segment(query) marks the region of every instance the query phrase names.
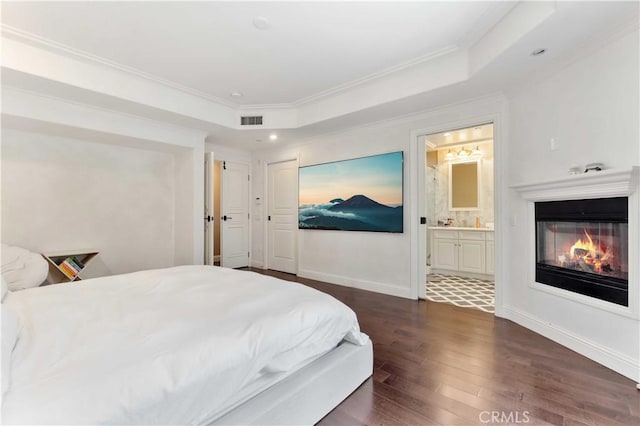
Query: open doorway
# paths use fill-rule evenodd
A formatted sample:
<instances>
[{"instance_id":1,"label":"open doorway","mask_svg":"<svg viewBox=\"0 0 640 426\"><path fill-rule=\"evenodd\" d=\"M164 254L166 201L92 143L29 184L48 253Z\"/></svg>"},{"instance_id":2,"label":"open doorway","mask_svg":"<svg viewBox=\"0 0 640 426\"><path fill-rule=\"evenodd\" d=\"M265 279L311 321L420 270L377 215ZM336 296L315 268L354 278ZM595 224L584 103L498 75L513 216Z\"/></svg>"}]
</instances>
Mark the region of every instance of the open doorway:
<instances>
[{"instance_id":1,"label":"open doorway","mask_svg":"<svg viewBox=\"0 0 640 426\"><path fill-rule=\"evenodd\" d=\"M492 122L480 125L431 134L423 137L426 155L424 159L425 177L423 198L425 202L424 210L427 223L425 296L427 300L481 310L492 314L495 309L495 297L494 258L495 248L494 225L494 163L493 148L494 126Z\"/></svg>"},{"instance_id":2,"label":"open doorway","mask_svg":"<svg viewBox=\"0 0 640 426\"><path fill-rule=\"evenodd\" d=\"M213 217L218 219L213 221L214 236L213 241L213 245L214 265L220 266L221 254L221 219L220 221L221 215L220 213L221 209L221 175L222 165L221 161L214 161L213 174Z\"/></svg>"}]
</instances>

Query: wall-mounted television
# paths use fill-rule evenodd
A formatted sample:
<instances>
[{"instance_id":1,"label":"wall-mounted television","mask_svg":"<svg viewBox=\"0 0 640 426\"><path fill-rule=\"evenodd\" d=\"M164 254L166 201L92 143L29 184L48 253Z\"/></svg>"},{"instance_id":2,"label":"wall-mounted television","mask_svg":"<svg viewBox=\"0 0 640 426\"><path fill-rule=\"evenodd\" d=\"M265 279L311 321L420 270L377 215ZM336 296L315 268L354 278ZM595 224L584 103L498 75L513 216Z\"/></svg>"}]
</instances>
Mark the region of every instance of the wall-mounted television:
<instances>
[{"instance_id":1,"label":"wall-mounted television","mask_svg":"<svg viewBox=\"0 0 640 426\"><path fill-rule=\"evenodd\" d=\"M299 167L299 229L403 233L403 151L308 166Z\"/></svg>"}]
</instances>

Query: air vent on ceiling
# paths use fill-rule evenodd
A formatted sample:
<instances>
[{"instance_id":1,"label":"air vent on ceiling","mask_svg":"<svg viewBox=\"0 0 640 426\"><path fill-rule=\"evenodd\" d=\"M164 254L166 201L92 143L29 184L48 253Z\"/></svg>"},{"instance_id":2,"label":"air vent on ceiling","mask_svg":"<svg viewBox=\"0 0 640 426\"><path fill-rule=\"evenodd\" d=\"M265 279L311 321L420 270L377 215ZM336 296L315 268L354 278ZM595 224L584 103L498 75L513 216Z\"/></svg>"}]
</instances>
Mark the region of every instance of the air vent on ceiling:
<instances>
[{"instance_id":1,"label":"air vent on ceiling","mask_svg":"<svg viewBox=\"0 0 640 426\"><path fill-rule=\"evenodd\" d=\"M262 125L263 123L263 116L241 116L241 124L242 126L251 125Z\"/></svg>"}]
</instances>

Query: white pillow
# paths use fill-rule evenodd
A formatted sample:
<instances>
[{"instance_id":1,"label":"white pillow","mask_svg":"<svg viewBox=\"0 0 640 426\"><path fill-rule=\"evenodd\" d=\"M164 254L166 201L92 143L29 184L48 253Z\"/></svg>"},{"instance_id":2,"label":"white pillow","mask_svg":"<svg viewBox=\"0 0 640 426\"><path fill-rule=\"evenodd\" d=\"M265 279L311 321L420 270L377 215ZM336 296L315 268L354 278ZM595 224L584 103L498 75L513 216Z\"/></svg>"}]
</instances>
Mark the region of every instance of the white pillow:
<instances>
[{"instance_id":1,"label":"white pillow","mask_svg":"<svg viewBox=\"0 0 640 426\"><path fill-rule=\"evenodd\" d=\"M1 260L2 260L0 269L3 277L7 283L8 290L13 291L21 290L41 285L47 277L48 271L48 266L47 262L40 254L31 252L23 248L2 244Z\"/></svg>"},{"instance_id":2,"label":"white pillow","mask_svg":"<svg viewBox=\"0 0 640 426\"><path fill-rule=\"evenodd\" d=\"M1 347L1 354L2 358L1 367L2 395L6 392L10 385L11 377L11 358L12 352L17 342L19 333L19 320L13 311L4 305L0 305L2 326Z\"/></svg>"}]
</instances>

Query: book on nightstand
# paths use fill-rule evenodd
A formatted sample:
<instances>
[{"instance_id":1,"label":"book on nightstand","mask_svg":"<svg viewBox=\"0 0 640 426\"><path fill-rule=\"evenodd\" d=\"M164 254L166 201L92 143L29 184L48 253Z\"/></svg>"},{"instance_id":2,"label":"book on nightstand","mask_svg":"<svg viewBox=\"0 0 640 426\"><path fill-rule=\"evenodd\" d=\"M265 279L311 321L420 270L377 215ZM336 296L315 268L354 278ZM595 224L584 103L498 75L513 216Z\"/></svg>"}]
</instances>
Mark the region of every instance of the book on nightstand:
<instances>
[{"instance_id":1,"label":"book on nightstand","mask_svg":"<svg viewBox=\"0 0 640 426\"><path fill-rule=\"evenodd\" d=\"M77 275L78 271L75 270L67 260L64 260L59 266L60 268L68 277L73 278Z\"/></svg>"},{"instance_id":2,"label":"book on nightstand","mask_svg":"<svg viewBox=\"0 0 640 426\"><path fill-rule=\"evenodd\" d=\"M76 273L80 272L82 269L82 267L80 267L74 257L68 257L62 262L68 264L72 269L76 271Z\"/></svg>"}]
</instances>

